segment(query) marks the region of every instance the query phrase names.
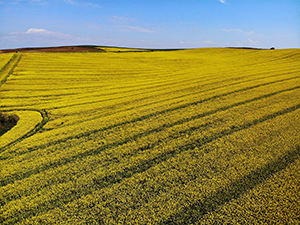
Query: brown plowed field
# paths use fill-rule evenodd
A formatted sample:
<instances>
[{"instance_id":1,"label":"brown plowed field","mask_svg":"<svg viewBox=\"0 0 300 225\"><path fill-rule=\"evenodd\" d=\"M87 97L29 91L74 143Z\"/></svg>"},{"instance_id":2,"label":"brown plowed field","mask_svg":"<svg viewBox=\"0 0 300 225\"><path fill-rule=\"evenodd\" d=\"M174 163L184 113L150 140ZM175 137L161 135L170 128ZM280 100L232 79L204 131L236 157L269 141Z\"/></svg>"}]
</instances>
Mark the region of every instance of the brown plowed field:
<instances>
[{"instance_id":1,"label":"brown plowed field","mask_svg":"<svg viewBox=\"0 0 300 225\"><path fill-rule=\"evenodd\" d=\"M71 46L65 46L61 47L57 47L39 48L26 48L12 49L8 49L0 50L0 53L11 53L18 52L22 53L31 52L80 52L93 51L102 52L105 50L89 47Z\"/></svg>"}]
</instances>

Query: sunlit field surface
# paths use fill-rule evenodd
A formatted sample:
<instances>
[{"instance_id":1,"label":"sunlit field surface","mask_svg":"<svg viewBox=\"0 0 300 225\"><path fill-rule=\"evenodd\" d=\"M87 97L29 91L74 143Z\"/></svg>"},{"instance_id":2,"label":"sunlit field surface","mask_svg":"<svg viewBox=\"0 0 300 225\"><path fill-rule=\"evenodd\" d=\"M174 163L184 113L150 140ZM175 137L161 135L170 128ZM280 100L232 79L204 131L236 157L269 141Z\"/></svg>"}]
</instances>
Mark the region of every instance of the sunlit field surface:
<instances>
[{"instance_id":1,"label":"sunlit field surface","mask_svg":"<svg viewBox=\"0 0 300 225\"><path fill-rule=\"evenodd\" d=\"M296 224L300 223L300 68L300 49L270 50L208 48L173 51L83 53L19 53L7 55L1 54L1 66L0 109L20 115L20 120L14 128L0 137L0 224Z\"/></svg>"},{"instance_id":2,"label":"sunlit field surface","mask_svg":"<svg viewBox=\"0 0 300 225\"><path fill-rule=\"evenodd\" d=\"M3 68L5 64L9 63L8 62L11 58L13 54L0 54L0 70L2 71Z\"/></svg>"}]
</instances>

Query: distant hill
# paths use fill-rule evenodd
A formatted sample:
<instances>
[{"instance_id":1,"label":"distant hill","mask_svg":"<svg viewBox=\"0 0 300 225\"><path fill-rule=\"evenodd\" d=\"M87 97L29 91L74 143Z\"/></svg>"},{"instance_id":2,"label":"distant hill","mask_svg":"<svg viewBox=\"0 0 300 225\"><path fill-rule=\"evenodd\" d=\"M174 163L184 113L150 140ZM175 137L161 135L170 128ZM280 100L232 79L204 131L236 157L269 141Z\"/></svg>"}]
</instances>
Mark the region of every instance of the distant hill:
<instances>
[{"instance_id":1,"label":"distant hill","mask_svg":"<svg viewBox=\"0 0 300 225\"><path fill-rule=\"evenodd\" d=\"M4 49L0 50L0 53L26 53L47 52L143 52L162 51L168 51L183 50L181 49L153 49L133 48L122 47L112 46L106 46L86 45L80 45L78 46L68 46L48 47L30 47L11 49Z\"/></svg>"},{"instance_id":2,"label":"distant hill","mask_svg":"<svg viewBox=\"0 0 300 225\"><path fill-rule=\"evenodd\" d=\"M8 49L0 50L0 53L9 53L18 52L22 53L33 52L87 52L85 51L92 52L90 51L99 52L105 52L102 49L93 47L77 46L62 46L58 47L44 47L30 48L26 48Z\"/></svg>"}]
</instances>

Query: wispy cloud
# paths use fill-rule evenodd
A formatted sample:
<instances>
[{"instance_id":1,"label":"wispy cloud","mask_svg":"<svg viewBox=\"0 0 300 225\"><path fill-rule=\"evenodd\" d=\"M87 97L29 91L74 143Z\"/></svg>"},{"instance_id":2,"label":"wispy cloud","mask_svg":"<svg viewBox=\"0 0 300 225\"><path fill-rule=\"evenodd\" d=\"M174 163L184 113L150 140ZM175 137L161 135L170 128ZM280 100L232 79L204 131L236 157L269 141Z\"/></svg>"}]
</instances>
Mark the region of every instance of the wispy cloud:
<instances>
[{"instance_id":1,"label":"wispy cloud","mask_svg":"<svg viewBox=\"0 0 300 225\"><path fill-rule=\"evenodd\" d=\"M119 16L113 15L115 16L105 17L105 18L111 22L113 23L120 24L125 24L133 22L137 22L135 21L137 20L129 17Z\"/></svg>"},{"instance_id":2,"label":"wispy cloud","mask_svg":"<svg viewBox=\"0 0 300 225\"><path fill-rule=\"evenodd\" d=\"M188 45L186 46L191 45L197 45L197 42L187 41L179 41L179 44L182 45Z\"/></svg>"},{"instance_id":3,"label":"wispy cloud","mask_svg":"<svg viewBox=\"0 0 300 225\"><path fill-rule=\"evenodd\" d=\"M12 5L19 4L24 4L22 3L27 4L25 3L30 4L46 5L50 4L49 3L49 0L12 0L8 1L0 1L0 4L14 4Z\"/></svg>"},{"instance_id":4,"label":"wispy cloud","mask_svg":"<svg viewBox=\"0 0 300 225\"><path fill-rule=\"evenodd\" d=\"M103 8L99 5L94 3L87 2L89 3L85 3L86 6L90 6L94 8Z\"/></svg>"},{"instance_id":5,"label":"wispy cloud","mask_svg":"<svg viewBox=\"0 0 300 225\"><path fill-rule=\"evenodd\" d=\"M248 43L252 44L251 45L257 46L261 43L259 41L255 41L249 38L243 42Z\"/></svg>"},{"instance_id":6,"label":"wispy cloud","mask_svg":"<svg viewBox=\"0 0 300 225\"><path fill-rule=\"evenodd\" d=\"M64 0L65 3L66 1L66 3L75 5L77 3L75 1L71 0Z\"/></svg>"},{"instance_id":7,"label":"wispy cloud","mask_svg":"<svg viewBox=\"0 0 300 225\"><path fill-rule=\"evenodd\" d=\"M84 38L76 37L72 35L64 34L66 33L60 32L50 31L45 29L39 28L30 28L25 32L15 32L11 33L8 35L6 35L6 37L23 38L31 38L29 37L36 38L38 37L43 38L53 38L57 39L74 40L84 40Z\"/></svg>"},{"instance_id":8,"label":"wispy cloud","mask_svg":"<svg viewBox=\"0 0 300 225\"><path fill-rule=\"evenodd\" d=\"M43 29L39 28L31 28L27 30L24 34L31 35L38 35L47 36L63 39L73 39L74 37L70 35L62 33L63 32L56 32Z\"/></svg>"},{"instance_id":9,"label":"wispy cloud","mask_svg":"<svg viewBox=\"0 0 300 225\"><path fill-rule=\"evenodd\" d=\"M220 2L227 5L229 4L227 3L226 0L217 0Z\"/></svg>"},{"instance_id":10,"label":"wispy cloud","mask_svg":"<svg viewBox=\"0 0 300 225\"><path fill-rule=\"evenodd\" d=\"M179 44L184 45L188 44L192 44L192 42L188 41L180 41Z\"/></svg>"},{"instance_id":11,"label":"wispy cloud","mask_svg":"<svg viewBox=\"0 0 300 225\"><path fill-rule=\"evenodd\" d=\"M260 42L258 41L253 40L249 38L241 42L234 42L239 46L254 46L256 47L260 45Z\"/></svg>"},{"instance_id":12,"label":"wispy cloud","mask_svg":"<svg viewBox=\"0 0 300 225\"><path fill-rule=\"evenodd\" d=\"M117 25L117 29L120 31L125 32L131 32L129 31L134 32L147 33L151 34L149 33L156 33L157 31L149 29L144 27L138 26L123 25L119 25L118 27Z\"/></svg>"},{"instance_id":13,"label":"wispy cloud","mask_svg":"<svg viewBox=\"0 0 300 225\"><path fill-rule=\"evenodd\" d=\"M88 38L83 37L79 37L67 34L60 32L48 30L41 28L30 28L23 32L15 32L0 36L0 42L1 42L5 43L5 48L16 47L43 46L53 46L64 45L81 44L85 44L91 40ZM0 47L4 48L4 45Z\"/></svg>"},{"instance_id":14,"label":"wispy cloud","mask_svg":"<svg viewBox=\"0 0 300 225\"><path fill-rule=\"evenodd\" d=\"M204 46L212 46L216 47L225 46L230 46L232 45L228 42L223 42L223 43L210 40L205 40L207 41L203 41L201 44Z\"/></svg>"},{"instance_id":15,"label":"wispy cloud","mask_svg":"<svg viewBox=\"0 0 300 225\"><path fill-rule=\"evenodd\" d=\"M210 45L220 45L220 44L213 41L203 41L203 44Z\"/></svg>"},{"instance_id":16,"label":"wispy cloud","mask_svg":"<svg viewBox=\"0 0 300 225\"><path fill-rule=\"evenodd\" d=\"M43 29L33 28L28 29L25 33L28 34L38 33L42 33L49 32L47 30Z\"/></svg>"},{"instance_id":17,"label":"wispy cloud","mask_svg":"<svg viewBox=\"0 0 300 225\"><path fill-rule=\"evenodd\" d=\"M64 0L64 2L75 6L82 7L90 7L97 8L101 8L101 6L97 4L89 2L79 2L72 0Z\"/></svg>"},{"instance_id":18,"label":"wispy cloud","mask_svg":"<svg viewBox=\"0 0 300 225\"><path fill-rule=\"evenodd\" d=\"M112 27L117 30L123 32L132 32L149 33L155 33L158 31L147 27L147 25L146 24L138 25L139 23L136 19L128 17L113 15L115 16L103 17L105 18L109 21L114 24Z\"/></svg>"},{"instance_id":19,"label":"wispy cloud","mask_svg":"<svg viewBox=\"0 0 300 225\"><path fill-rule=\"evenodd\" d=\"M229 32L242 33L247 35L251 35L254 34L254 31L249 31L249 32L241 30L242 29L221 29L222 31Z\"/></svg>"}]
</instances>

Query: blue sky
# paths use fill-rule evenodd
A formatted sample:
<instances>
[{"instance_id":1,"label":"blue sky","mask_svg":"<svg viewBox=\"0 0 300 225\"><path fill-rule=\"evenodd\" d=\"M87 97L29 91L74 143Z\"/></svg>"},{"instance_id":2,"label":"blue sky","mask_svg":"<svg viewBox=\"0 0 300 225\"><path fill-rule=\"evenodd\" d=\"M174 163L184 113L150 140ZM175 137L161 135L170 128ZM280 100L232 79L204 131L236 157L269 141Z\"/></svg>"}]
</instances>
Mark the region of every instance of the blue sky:
<instances>
[{"instance_id":1,"label":"blue sky","mask_svg":"<svg viewBox=\"0 0 300 225\"><path fill-rule=\"evenodd\" d=\"M35 47L88 44L131 47L154 48L179 48L202 47L242 46L254 47L300 48L299 24L300 18L300 0L294 0L0 0L0 48Z\"/></svg>"}]
</instances>

